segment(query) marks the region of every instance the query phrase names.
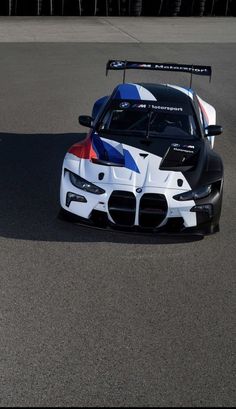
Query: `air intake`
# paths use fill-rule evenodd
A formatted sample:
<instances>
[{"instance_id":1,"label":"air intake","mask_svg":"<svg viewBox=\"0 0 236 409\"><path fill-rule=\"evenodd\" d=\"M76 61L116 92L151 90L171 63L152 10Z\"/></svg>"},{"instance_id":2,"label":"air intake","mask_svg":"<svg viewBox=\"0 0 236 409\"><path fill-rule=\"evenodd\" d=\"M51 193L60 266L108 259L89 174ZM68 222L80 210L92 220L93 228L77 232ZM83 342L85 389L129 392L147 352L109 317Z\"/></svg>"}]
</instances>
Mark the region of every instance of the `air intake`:
<instances>
[{"instance_id":1,"label":"air intake","mask_svg":"<svg viewBox=\"0 0 236 409\"><path fill-rule=\"evenodd\" d=\"M155 228L159 226L163 221L166 217L167 212L168 208L167 202L165 196L160 194L144 194L140 200L139 217L139 225L144 228Z\"/></svg>"},{"instance_id":2,"label":"air intake","mask_svg":"<svg viewBox=\"0 0 236 409\"><path fill-rule=\"evenodd\" d=\"M108 204L108 209L111 216L115 223L122 226L133 226L135 222L136 202L136 198L132 192L122 191L113 191L110 197Z\"/></svg>"}]
</instances>

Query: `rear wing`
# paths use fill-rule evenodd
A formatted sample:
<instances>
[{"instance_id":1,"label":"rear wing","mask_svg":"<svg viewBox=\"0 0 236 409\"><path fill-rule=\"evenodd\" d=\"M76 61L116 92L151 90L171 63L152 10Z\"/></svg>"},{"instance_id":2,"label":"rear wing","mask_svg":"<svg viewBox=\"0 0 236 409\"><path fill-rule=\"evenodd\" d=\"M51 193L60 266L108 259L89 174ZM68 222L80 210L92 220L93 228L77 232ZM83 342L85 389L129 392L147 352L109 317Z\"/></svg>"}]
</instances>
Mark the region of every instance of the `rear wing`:
<instances>
[{"instance_id":1,"label":"rear wing","mask_svg":"<svg viewBox=\"0 0 236 409\"><path fill-rule=\"evenodd\" d=\"M106 76L110 70L124 70L123 77L123 82L125 82L125 78L126 70L129 69L150 70L155 71L183 72L191 75L190 88L192 84L192 76L195 75L205 76L209 77L211 82L212 70L211 66L192 65L172 63L143 62L132 61L118 60L108 60L106 67Z\"/></svg>"}]
</instances>

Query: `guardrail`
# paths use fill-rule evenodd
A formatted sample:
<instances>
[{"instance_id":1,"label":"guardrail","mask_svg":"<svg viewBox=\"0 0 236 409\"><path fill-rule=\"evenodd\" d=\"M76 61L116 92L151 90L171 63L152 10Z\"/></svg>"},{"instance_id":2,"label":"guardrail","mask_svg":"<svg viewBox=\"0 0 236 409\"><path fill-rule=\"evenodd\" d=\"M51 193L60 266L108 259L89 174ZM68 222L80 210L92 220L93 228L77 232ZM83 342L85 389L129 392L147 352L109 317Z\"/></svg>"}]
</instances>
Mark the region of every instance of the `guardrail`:
<instances>
[{"instance_id":1,"label":"guardrail","mask_svg":"<svg viewBox=\"0 0 236 409\"><path fill-rule=\"evenodd\" d=\"M159 16L188 16L197 15L201 16L206 15L210 16L219 15L236 15L236 0L155 0L155 4L152 0L0 0L0 15L53 15L107 15L105 16L113 15L124 16L129 15L138 16L142 15Z\"/></svg>"}]
</instances>

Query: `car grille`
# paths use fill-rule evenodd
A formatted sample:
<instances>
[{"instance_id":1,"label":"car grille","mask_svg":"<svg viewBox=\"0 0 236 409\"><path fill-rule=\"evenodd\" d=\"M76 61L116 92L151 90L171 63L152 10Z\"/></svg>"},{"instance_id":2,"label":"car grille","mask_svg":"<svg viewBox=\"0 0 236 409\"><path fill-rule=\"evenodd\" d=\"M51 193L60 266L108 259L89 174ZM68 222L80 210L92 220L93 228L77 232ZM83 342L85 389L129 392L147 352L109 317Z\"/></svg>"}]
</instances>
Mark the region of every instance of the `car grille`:
<instances>
[{"instance_id":1,"label":"car grille","mask_svg":"<svg viewBox=\"0 0 236 409\"><path fill-rule=\"evenodd\" d=\"M136 200L135 196L132 192L122 191L113 191L110 197L108 204L108 209L111 216L115 223L119 225L126 226L133 226L135 222L136 204Z\"/></svg>"},{"instance_id":2,"label":"car grille","mask_svg":"<svg viewBox=\"0 0 236 409\"><path fill-rule=\"evenodd\" d=\"M144 228L154 228L159 226L163 221L166 217L167 212L168 208L167 202L165 196L160 194L144 194L140 200L139 217L139 225Z\"/></svg>"}]
</instances>

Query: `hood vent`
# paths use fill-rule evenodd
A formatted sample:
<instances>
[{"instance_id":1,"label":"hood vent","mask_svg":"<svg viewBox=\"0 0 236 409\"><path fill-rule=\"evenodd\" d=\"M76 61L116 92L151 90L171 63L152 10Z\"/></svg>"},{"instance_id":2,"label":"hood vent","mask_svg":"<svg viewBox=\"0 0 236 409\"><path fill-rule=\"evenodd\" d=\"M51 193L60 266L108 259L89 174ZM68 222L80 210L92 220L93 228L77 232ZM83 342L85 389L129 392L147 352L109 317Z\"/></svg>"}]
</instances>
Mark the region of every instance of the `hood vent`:
<instances>
[{"instance_id":1,"label":"hood vent","mask_svg":"<svg viewBox=\"0 0 236 409\"><path fill-rule=\"evenodd\" d=\"M159 169L162 170L178 171L182 172L190 170L196 166L199 156L199 148L191 145L186 145L172 144L168 149L161 162Z\"/></svg>"}]
</instances>

